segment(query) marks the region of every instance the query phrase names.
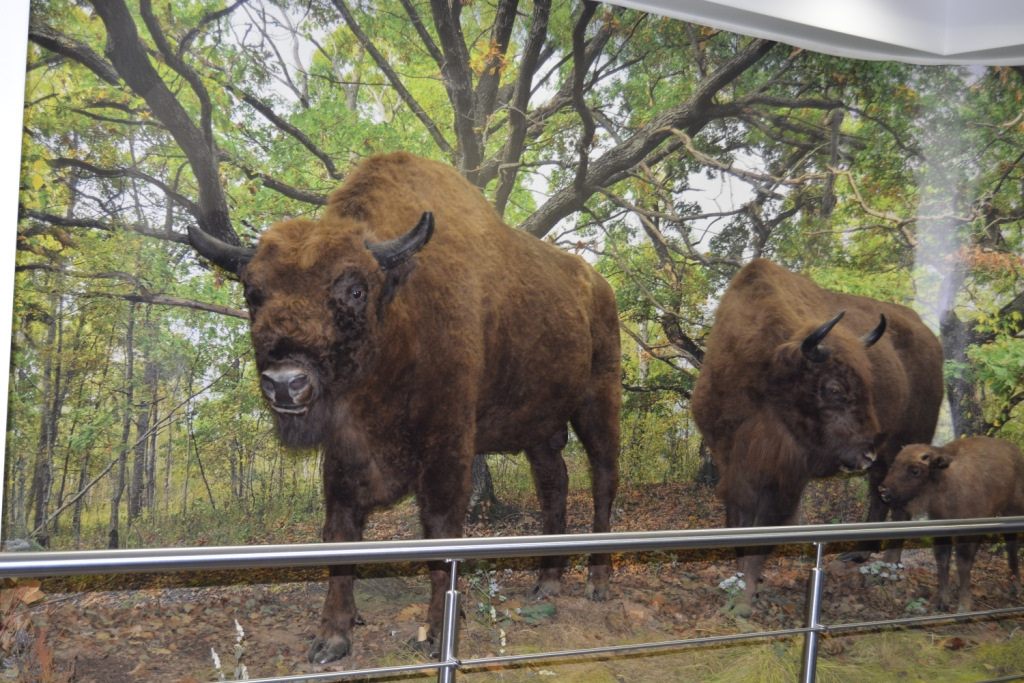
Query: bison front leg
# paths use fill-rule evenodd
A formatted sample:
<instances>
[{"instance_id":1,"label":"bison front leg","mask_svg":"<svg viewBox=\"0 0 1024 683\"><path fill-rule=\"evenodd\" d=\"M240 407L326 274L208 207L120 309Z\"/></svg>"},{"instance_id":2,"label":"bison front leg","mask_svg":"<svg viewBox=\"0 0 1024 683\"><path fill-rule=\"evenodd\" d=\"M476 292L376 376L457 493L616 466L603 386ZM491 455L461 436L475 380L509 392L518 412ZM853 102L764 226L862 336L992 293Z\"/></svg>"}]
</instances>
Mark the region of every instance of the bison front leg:
<instances>
[{"instance_id":1,"label":"bison front leg","mask_svg":"<svg viewBox=\"0 0 1024 683\"><path fill-rule=\"evenodd\" d=\"M1018 585L1021 581L1019 566L1018 551L1019 547L1018 542L1018 535L1015 533L1004 534L1010 578L1009 587L1009 592L1012 597L1018 596Z\"/></svg>"},{"instance_id":2,"label":"bison front leg","mask_svg":"<svg viewBox=\"0 0 1024 683\"><path fill-rule=\"evenodd\" d=\"M350 565L329 566L328 590L318 632L308 651L309 662L323 664L343 658L352 651L352 630L358 617L353 591L355 566ZM357 509L338 503L338 496L328 495L326 499L327 517L323 532L323 542L348 542L361 540L363 516Z\"/></svg>"},{"instance_id":3,"label":"bison front leg","mask_svg":"<svg viewBox=\"0 0 1024 683\"><path fill-rule=\"evenodd\" d=\"M882 500L878 488L888 471L877 459L868 474L869 509L866 522L880 522L885 521L890 512L890 506ZM838 560L845 562L864 563L870 559L871 554L880 550L882 546L881 541L874 540L860 542L855 550L846 552L839 555ZM897 564L900 560L904 543L903 539L890 539L888 543L883 561L892 564ZM906 511L892 508L892 521L909 521L911 517Z\"/></svg>"},{"instance_id":4,"label":"bison front leg","mask_svg":"<svg viewBox=\"0 0 1024 683\"><path fill-rule=\"evenodd\" d=\"M769 526L779 526L793 523L803 485L788 487L781 484L774 484L761 488L756 498L756 512L752 513L749 507L738 505L727 506L727 523L728 527ZM766 557L772 551L773 545L737 548L738 558L738 569L742 573L745 586L745 593L742 599L734 599L730 612L736 616L750 616L753 611L753 604L758 593Z\"/></svg>"},{"instance_id":5,"label":"bison front leg","mask_svg":"<svg viewBox=\"0 0 1024 683\"><path fill-rule=\"evenodd\" d=\"M738 547L736 551L737 555L737 570L741 574L745 586L743 595L734 597L732 601L727 605L726 610L734 616L747 617L753 613L753 605L757 592L757 584L760 578L768 548L744 548ZM756 518L756 511L750 507L727 501L726 506L726 524L727 528L750 527L754 526Z\"/></svg>"},{"instance_id":6,"label":"bison front leg","mask_svg":"<svg viewBox=\"0 0 1024 683\"><path fill-rule=\"evenodd\" d=\"M952 539L948 537L934 538L933 550L937 567L937 589L935 599L935 606L937 611L944 611L948 608L949 578L949 571L952 548Z\"/></svg>"},{"instance_id":7,"label":"bison front leg","mask_svg":"<svg viewBox=\"0 0 1024 683\"><path fill-rule=\"evenodd\" d=\"M459 538L463 536L464 529L463 525L470 495L470 482L469 475L473 455L471 449L466 456L458 461L447 460L444 466L428 469L423 477L423 482L430 482L418 493L424 536L428 539ZM443 561L427 562L431 584L431 598L428 610L428 639L424 645L430 649L431 655L436 653L437 638L441 631L445 594L451 583L451 564Z\"/></svg>"},{"instance_id":8,"label":"bison front leg","mask_svg":"<svg viewBox=\"0 0 1024 683\"><path fill-rule=\"evenodd\" d=\"M324 664L343 658L351 652L352 646L351 633L356 621L353 586L354 578L354 565L329 566L330 577L328 584L328 591L323 610L318 633L308 651L308 658L311 663Z\"/></svg>"}]
</instances>

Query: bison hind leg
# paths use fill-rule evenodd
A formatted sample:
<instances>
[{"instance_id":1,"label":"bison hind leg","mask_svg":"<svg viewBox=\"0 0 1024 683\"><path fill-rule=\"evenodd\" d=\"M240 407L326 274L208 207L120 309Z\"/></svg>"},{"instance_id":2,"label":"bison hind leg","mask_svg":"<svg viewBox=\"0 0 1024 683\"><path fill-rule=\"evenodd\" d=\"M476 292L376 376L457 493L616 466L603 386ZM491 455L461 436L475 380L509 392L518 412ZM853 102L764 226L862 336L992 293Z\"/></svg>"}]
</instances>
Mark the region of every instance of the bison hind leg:
<instances>
[{"instance_id":1,"label":"bison hind leg","mask_svg":"<svg viewBox=\"0 0 1024 683\"><path fill-rule=\"evenodd\" d=\"M971 574L977 551L980 544L977 538L973 537L967 539L958 539L956 546L957 571L959 580L958 593L958 613L969 612L972 605Z\"/></svg>"},{"instance_id":2,"label":"bison hind leg","mask_svg":"<svg viewBox=\"0 0 1024 683\"><path fill-rule=\"evenodd\" d=\"M564 534L566 530L566 504L568 488L568 475L562 452L568 440L568 428L564 425L560 430L538 444L525 450L530 464L536 493L542 507L542 526L544 535ZM562 575L566 560L565 556L546 556L541 558L538 582L530 596L538 599L558 595L560 591Z\"/></svg>"},{"instance_id":3,"label":"bison hind leg","mask_svg":"<svg viewBox=\"0 0 1024 683\"><path fill-rule=\"evenodd\" d=\"M588 456L592 486L594 517L592 529L594 533L608 533L611 529L611 513L619 482L618 465L620 438L621 387L618 372L597 379L590 393L572 417L570 421ZM591 600L602 602L608 600L612 561L610 554L601 553L591 555L589 562L589 574L584 595Z\"/></svg>"}]
</instances>

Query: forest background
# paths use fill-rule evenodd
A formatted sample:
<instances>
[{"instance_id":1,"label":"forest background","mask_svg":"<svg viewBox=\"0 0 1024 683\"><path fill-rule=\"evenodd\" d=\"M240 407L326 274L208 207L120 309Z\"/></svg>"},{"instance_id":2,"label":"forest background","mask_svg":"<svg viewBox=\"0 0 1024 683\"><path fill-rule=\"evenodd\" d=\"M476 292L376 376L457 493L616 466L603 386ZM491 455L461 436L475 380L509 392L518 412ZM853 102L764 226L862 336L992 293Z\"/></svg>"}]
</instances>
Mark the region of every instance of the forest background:
<instances>
[{"instance_id":1,"label":"forest background","mask_svg":"<svg viewBox=\"0 0 1024 683\"><path fill-rule=\"evenodd\" d=\"M687 405L718 296L738 267L758 256L807 274L826 287L912 305L942 337L948 405L939 441L966 434L992 434L1023 444L1024 310L1024 67L930 67L832 57L610 5L572 2L461 1L152 2L43 0L31 4L4 488L3 534L56 549L257 542L269 526L321 519L318 453L283 451L258 391L240 287L197 257L184 236L190 223L233 243L252 244L264 227L285 216L316 216L350 167L372 153L403 149L451 163L484 193L509 224L589 259L616 288L623 338L622 486L698 477L704 457ZM512 453L488 456L499 500L529 497L528 467ZM573 441L566 453L574 486L586 487L585 459Z\"/></svg>"}]
</instances>

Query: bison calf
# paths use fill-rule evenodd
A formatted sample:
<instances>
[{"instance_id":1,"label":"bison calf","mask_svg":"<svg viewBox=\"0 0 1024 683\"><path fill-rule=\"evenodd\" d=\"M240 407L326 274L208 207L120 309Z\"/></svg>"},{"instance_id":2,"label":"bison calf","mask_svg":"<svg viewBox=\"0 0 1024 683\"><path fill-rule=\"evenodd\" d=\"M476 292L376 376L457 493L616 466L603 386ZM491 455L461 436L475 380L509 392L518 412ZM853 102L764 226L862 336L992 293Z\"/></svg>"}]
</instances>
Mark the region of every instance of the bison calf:
<instances>
[{"instance_id":1,"label":"bison calf","mask_svg":"<svg viewBox=\"0 0 1024 683\"><path fill-rule=\"evenodd\" d=\"M891 505L906 510L911 516L925 511L930 519L957 519L1020 515L1024 513L1024 462L1020 448L1005 440L983 437L973 437L956 440L942 447L919 444L909 445L900 451L879 489L882 499ZM961 537L956 544L959 591L958 611L963 612L971 610L970 574L979 544L979 537ZM945 609L948 602L948 580L952 541L949 537L935 540L934 550L938 568L937 608ZM1016 596L1019 577L1016 534L1005 534L1010 572L1010 593Z\"/></svg>"}]
</instances>

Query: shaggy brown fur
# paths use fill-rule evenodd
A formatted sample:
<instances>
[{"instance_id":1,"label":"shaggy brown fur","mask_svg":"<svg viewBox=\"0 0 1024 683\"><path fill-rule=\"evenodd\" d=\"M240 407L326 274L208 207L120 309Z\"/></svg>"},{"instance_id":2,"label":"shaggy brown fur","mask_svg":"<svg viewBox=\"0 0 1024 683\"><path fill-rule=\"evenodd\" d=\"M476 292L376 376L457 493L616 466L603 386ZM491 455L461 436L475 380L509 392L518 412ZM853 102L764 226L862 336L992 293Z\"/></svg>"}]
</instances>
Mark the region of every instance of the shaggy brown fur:
<instances>
[{"instance_id":1,"label":"shaggy brown fur","mask_svg":"<svg viewBox=\"0 0 1024 683\"><path fill-rule=\"evenodd\" d=\"M289 220L271 227L262 237L255 255L214 260L228 266L238 262L252 318L252 336L266 397L274 410L280 437L287 445L324 447L325 541L357 541L369 510L415 494L426 538L461 537L470 489L470 465L475 453L525 450L533 472L546 534L565 533L568 476L561 454L571 424L588 453L591 465L595 532L608 532L611 506L617 487L621 391L619 328L614 293L606 281L582 259L505 225L480 193L450 167L403 153L375 156L361 163L330 197L327 213L319 221ZM353 596L353 567L333 566L323 616L309 659L322 663L345 656L357 614ZM383 260L372 251L425 225L430 211L436 226L426 245ZM449 572L444 563L431 563L430 633L438 633ZM608 589L610 556L593 555L586 595L604 600ZM563 558L544 558L537 590L549 594L558 592Z\"/></svg>"},{"instance_id":2,"label":"shaggy brown fur","mask_svg":"<svg viewBox=\"0 0 1024 683\"><path fill-rule=\"evenodd\" d=\"M942 396L942 349L937 339L909 308L860 296L835 293L820 288L809 279L760 258L746 265L733 279L720 302L691 404L694 418L710 448L720 476L717 492L726 505L728 527L769 526L791 523L805 485L812 478L831 476L841 470L854 471L870 465L871 499L868 521L882 521L889 510L875 492L896 452L905 444L931 440ZM739 569L744 575L747 602L754 601L768 547L739 549ZM802 348L809 335L843 310L846 315L806 354ZM863 337L878 325L882 314L888 324L877 342Z\"/></svg>"},{"instance_id":3,"label":"shaggy brown fur","mask_svg":"<svg viewBox=\"0 0 1024 683\"><path fill-rule=\"evenodd\" d=\"M966 519L1024 515L1024 458L1019 447L1009 441L986 437L971 437L953 441L941 447L924 444L913 444L901 449L879 489L881 497L895 507L904 509L911 515L926 513L930 519ZM981 538L975 537L959 537L956 542L957 566L959 581L958 611L965 612L971 609L970 575ZM951 550L951 538L936 539L934 547L938 574L937 607L943 611L948 605L948 581ZM1017 534L1005 534L1010 576L1010 593L1016 596L1019 577Z\"/></svg>"}]
</instances>

